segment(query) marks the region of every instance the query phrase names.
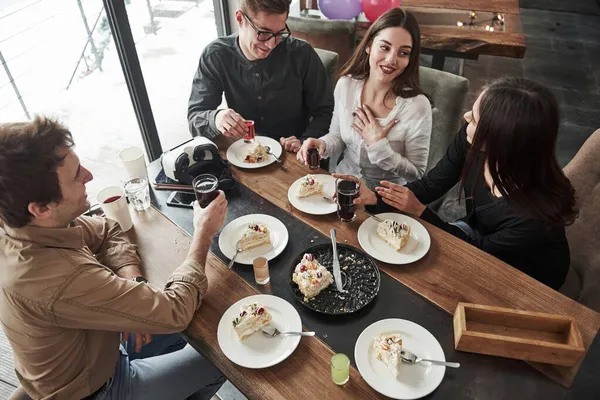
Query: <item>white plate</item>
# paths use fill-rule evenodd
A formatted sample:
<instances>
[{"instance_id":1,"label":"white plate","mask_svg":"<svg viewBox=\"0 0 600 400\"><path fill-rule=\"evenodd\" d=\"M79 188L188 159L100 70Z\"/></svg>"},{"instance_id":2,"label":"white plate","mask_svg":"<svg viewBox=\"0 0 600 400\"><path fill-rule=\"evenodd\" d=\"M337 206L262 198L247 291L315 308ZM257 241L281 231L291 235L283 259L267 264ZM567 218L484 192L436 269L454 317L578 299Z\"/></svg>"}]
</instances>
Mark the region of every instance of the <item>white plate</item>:
<instances>
[{"instance_id":1,"label":"white plate","mask_svg":"<svg viewBox=\"0 0 600 400\"><path fill-rule=\"evenodd\" d=\"M324 184L323 195L315 195L303 198L296 197L296 192L304 177L300 178L291 184L288 190L288 199L295 208L303 212L314 215L324 215L336 212L337 210L337 204L324 200L323 196L331 197L335 192L335 179L331 175L323 174L312 175Z\"/></svg>"},{"instance_id":2,"label":"white plate","mask_svg":"<svg viewBox=\"0 0 600 400\"><path fill-rule=\"evenodd\" d=\"M244 160L248 152L248 150L255 146L257 141L264 146L269 145L272 153L279 158L282 153L282 147L279 142L271 138L263 136L255 136L255 143L245 143L243 139L241 139L231 144L226 153L226 157L229 162L234 165L241 168L252 169L260 168L271 164L276 161L272 155L268 155L267 159L258 163L246 163Z\"/></svg>"},{"instance_id":3,"label":"white plate","mask_svg":"<svg viewBox=\"0 0 600 400\"><path fill-rule=\"evenodd\" d=\"M404 363L400 365L398 378L394 379L385 363L377 359L376 354L372 347L372 343L375 336L386 333L399 333L403 339L403 347L417 355L418 357L445 361L445 357L442 347L434 336L423 327L413 322L401 319L385 319L376 322L367 327L360 335L355 346L355 359L357 367L361 375L370 386L380 393L394 399L416 399L428 395L438 387L444 376L446 367L423 362L413 365Z\"/></svg>"},{"instance_id":4,"label":"white plate","mask_svg":"<svg viewBox=\"0 0 600 400\"><path fill-rule=\"evenodd\" d=\"M239 315L241 305L247 303L258 302L266 307L268 311L272 316L271 326L283 331L283 330L301 332L302 328L301 318L292 305L283 299L272 295L253 295L240 300L231 306L223 315L218 326L218 343L225 356L235 363L243 367L256 369L261 368L266 368L279 363L293 353L300 341L300 336L287 336L281 335L271 338L258 331L243 341L239 341L238 337L233 327L232 322L235 317Z\"/></svg>"},{"instance_id":5,"label":"white plate","mask_svg":"<svg viewBox=\"0 0 600 400\"><path fill-rule=\"evenodd\" d=\"M392 264L406 264L414 262L422 258L428 251L431 244L431 240L429 234L423 225L416 220L403 214L393 213L383 213L376 215L383 219L390 219L410 225L411 231L409 239L405 246L398 252L377 235L377 227L378 223L374 218L369 218L362 223L358 230L358 241L362 248L370 255L380 261Z\"/></svg>"},{"instance_id":6,"label":"white plate","mask_svg":"<svg viewBox=\"0 0 600 400\"><path fill-rule=\"evenodd\" d=\"M270 260L274 258L284 250L288 242L289 236L288 231L284 224L278 219L268 215L262 214L250 214L238 218L232 221L223 228L219 237L219 247L221 251L227 258L231 259L235 254L237 241L241 239L243 233L250 222L259 222L265 225L270 233L271 244L260 246L246 251L240 252L236 258L235 262L243 264L251 265L256 257L263 256Z\"/></svg>"}]
</instances>

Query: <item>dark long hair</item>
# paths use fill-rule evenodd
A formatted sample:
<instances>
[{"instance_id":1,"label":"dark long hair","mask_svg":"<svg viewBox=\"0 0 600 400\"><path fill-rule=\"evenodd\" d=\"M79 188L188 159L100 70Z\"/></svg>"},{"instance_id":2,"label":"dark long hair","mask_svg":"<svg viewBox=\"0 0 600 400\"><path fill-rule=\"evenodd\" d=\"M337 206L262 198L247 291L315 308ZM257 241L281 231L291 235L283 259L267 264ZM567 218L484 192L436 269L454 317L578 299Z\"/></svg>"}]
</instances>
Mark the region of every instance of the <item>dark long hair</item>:
<instances>
[{"instance_id":1,"label":"dark long hair","mask_svg":"<svg viewBox=\"0 0 600 400\"><path fill-rule=\"evenodd\" d=\"M380 16L370 27L351 57L343 67L340 73L340 77L350 75L356 79L367 79L370 73L369 56L366 51L376 37L382 30L392 27L401 27L407 30L411 36L413 44L407 67L399 76L394 79L392 89L393 93L404 98L414 97L423 93L420 87L419 80L420 29L417 21L414 15L399 8L393 8Z\"/></svg>"},{"instance_id":2,"label":"dark long hair","mask_svg":"<svg viewBox=\"0 0 600 400\"><path fill-rule=\"evenodd\" d=\"M463 186L468 175L482 155L487 159L490 174L496 187L503 197L516 211L525 216L546 222L550 226L563 226L572 223L576 217L574 189L558 165L556 158L556 144L559 126L559 108L555 97L549 89L535 82L520 78L499 78L483 89L474 139L462 172L461 182ZM478 173L484 172L480 163L479 169Z\"/></svg>"}]
</instances>

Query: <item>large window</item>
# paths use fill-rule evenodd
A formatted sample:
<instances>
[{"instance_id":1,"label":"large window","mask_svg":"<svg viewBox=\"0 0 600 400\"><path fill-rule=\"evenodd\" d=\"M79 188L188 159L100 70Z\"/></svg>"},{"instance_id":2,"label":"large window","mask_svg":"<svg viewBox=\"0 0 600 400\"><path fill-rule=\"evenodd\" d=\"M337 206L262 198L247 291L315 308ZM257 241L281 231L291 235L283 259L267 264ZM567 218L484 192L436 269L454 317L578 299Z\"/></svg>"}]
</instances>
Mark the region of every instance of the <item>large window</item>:
<instances>
[{"instance_id":1,"label":"large window","mask_svg":"<svg viewBox=\"0 0 600 400\"><path fill-rule=\"evenodd\" d=\"M200 55L205 46L217 37L213 0L183 1L166 1L151 0L141 1L126 7L145 83L161 144L163 149L169 149L190 138L187 120L187 106L193 77L197 67Z\"/></svg>"},{"instance_id":2,"label":"large window","mask_svg":"<svg viewBox=\"0 0 600 400\"><path fill-rule=\"evenodd\" d=\"M125 174L118 158L119 151L130 145L144 146L139 125L108 18L102 2L95 0L5 0L0 3L0 122L27 120L35 114L44 114L57 117L67 125L74 135L77 151L83 162L94 174L95 178L88 186L88 193L92 198L104 186L120 183ZM163 150L167 149L189 138L187 123L187 105L193 76L202 50L217 34L212 0L124 0L126 11Z\"/></svg>"},{"instance_id":3,"label":"large window","mask_svg":"<svg viewBox=\"0 0 600 400\"><path fill-rule=\"evenodd\" d=\"M12 0L0 3L0 50L3 56L0 74L0 122L26 120L36 114L43 114L57 117L69 127L74 136L77 151L82 161L93 173L95 178L88 186L88 193L92 198L103 186L119 183L124 174L118 159L118 150L133 145L143 145L140 132L105 12L101 2L90 0Z\"/></svg>"}]
</instances>

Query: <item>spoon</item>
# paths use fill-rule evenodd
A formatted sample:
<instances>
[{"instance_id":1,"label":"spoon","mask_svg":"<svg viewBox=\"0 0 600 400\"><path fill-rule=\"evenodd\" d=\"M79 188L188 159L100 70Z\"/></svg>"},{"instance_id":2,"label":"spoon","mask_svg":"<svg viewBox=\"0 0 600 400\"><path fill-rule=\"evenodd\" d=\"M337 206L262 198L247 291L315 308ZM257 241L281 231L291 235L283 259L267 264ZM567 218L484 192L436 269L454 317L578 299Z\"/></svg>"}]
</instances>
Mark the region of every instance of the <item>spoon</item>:
<instances>
[{"instance_id":1,"label":"spoon","mask_svg":"<svg viewBox=\"0 0 600 400\"><path fill-rule=\"evenodd\" d=\"M277 162L281 163L282 161L276 156L271 152L271 150L270 146L266 145L264 147L267 153L273 156Z\"/></svg>"},{"instance_id":2,"label":"spoon","mask_svg":"<svg viewBox=\"0 0 600 400\"><path fill-rule=\"evenodd\" d=\"M242 250L240 246L240 241L237 241L236 244L236 252L231 260L228 265L228 268L231 269L235 259L236 259L237 256Z\"/></svg>"},{"instance_id":3,"label":"spoon","mask_svg":"<svg viewBox=\"0 0 600 400\"><path fill-rule=\"evenodd\" d=\"M447 367L458 368L460 367L460 363L452 362L448 362L426 359L422 359L418 357L413 353L407 350L402 349L400 353L403 361L409 364L417 364L423 361L429 362L433 364L447 366Z\"/></svg>"},{"instance_id":4,"label":"spoon","mask_svg":"<svg viewBox=\"0 0 600 400\"><path fill-rule=\"evenodd\" d=\"M314 336L316 332L302 332L284 331L280 331L276 328L267 326L262 329L262 333L266 336L273 337L280 335L289 335L310 336Z\"/></svg>"}]
</instances>

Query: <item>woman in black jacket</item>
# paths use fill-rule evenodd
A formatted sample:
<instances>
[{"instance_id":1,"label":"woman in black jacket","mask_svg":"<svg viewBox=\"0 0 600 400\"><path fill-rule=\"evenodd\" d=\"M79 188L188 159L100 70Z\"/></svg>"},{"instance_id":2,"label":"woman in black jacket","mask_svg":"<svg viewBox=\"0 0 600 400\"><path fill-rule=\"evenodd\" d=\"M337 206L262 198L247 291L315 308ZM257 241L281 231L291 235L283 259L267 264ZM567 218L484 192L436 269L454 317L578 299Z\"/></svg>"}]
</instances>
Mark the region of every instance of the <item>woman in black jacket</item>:
<instances>
[{"instance_id":1,"label":"woman in black jacket","mask_svg":"<svg viewBox=\"0 0 600 400\"><path fill-rule=\"evenodd\" d=\"M377 196L361 184L361 197L354 202L369 205L377 205L377 213L394 209L419 217L495 256L556 290L564 283L570 263L569 247L565 235L565 227L576 219L574 189L557 164L555 150L559 124L559 109L554 95L542 85L525 79L502 78L485 87L470 111L465 114L466 122L438 164L421 179L402 186L384 181L376 188ZM464 191L467 213L464 219L450 225L424 205L437 200L453 187L457 182Z\"/></svg>"}]
</instances>

